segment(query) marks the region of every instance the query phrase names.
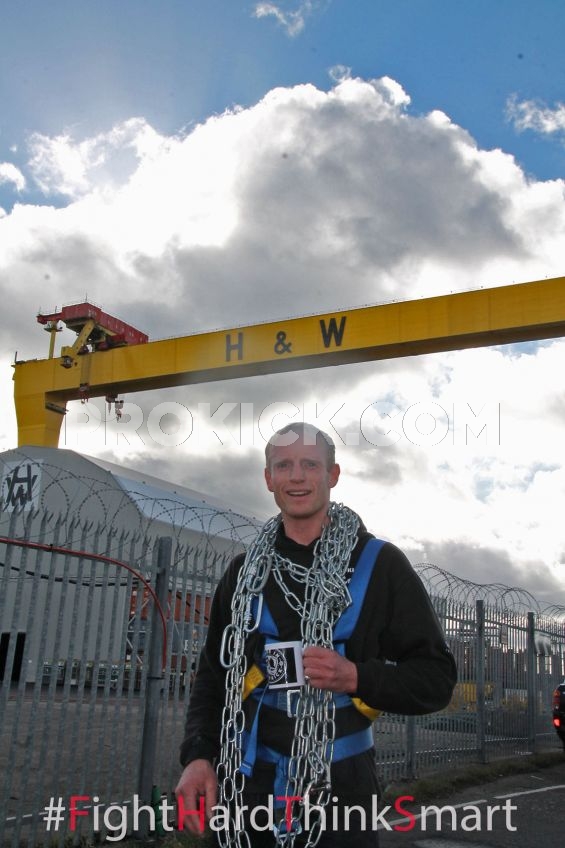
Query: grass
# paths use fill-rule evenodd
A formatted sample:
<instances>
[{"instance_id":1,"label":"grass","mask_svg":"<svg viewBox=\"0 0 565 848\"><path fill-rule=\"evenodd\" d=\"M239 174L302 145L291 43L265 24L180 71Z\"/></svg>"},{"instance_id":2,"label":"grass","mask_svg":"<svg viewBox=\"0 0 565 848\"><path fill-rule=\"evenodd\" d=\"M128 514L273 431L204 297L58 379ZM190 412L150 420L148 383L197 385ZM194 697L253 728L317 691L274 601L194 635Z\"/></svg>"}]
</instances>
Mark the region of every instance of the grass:
<instances>
[{"instance_id":1,"label":"grass","mask_svg":"<svg viewBox=\"0 0 565 848\"><path fill-rule=\"evenodd\" d=\"M466 788L485 784L506 776L527 773L560 764L565 762L565 754L561 752L545 752L547 753L534 754L483 764L476 764L444 773L411 781L401 781L389 784L383 794L383 801L388 804L401 794L412 795L420 802L432 801L448 797L458 791Z\"/></svg>"}]
</instances>

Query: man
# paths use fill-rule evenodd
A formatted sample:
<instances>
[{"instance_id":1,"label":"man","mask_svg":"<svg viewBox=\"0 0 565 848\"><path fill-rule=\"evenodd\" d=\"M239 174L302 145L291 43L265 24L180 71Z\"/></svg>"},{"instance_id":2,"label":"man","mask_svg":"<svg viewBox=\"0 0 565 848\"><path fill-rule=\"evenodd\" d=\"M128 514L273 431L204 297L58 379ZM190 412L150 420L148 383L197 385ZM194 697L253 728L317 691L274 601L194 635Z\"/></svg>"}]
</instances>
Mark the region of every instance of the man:
<instances>
[{"instance_id":1,"label":"man","mask_svg":"<svg viewBox=\"0 0 565 848\"><path fill-rule=\"evenodd\" d=\"M221 579L212 604L208 633L190 699L181 758L184 769L176 790L185 828L194 833L202 832L204 813L221 846L264 848L278 844L327 848L374 848L379 844L372 817L378 787L371 724L381 710L408 715L437 711L449 703L457 672L427 594L404 555L394 545L373 539L354 512L329 500L340 474L331 437L308 424L291 423L276 433L266 446L265 480L281 513L267 523L246 555L237 556Z\"/></svg>"}]
</instances>

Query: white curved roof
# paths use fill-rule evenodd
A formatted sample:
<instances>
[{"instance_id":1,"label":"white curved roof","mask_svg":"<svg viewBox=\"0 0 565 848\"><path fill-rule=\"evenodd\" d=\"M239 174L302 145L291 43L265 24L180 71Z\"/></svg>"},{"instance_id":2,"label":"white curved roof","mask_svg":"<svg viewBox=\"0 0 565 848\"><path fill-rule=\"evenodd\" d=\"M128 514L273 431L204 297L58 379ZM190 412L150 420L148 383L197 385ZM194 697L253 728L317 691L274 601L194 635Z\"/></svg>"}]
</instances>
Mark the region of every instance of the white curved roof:
<instances>
[{"instance_id":1,"label":"white curved roof","mask_svg":"<svg viewBox=\"0 0 565 848\"><path fill-rule=\"evenodd\" d=\"M243 514L214 498L186 487L166 481L138 471L69 450L29 446L0 453L0 493L3 511L8 513L16 508L46 509L53 514L72 515L75 520L85 522L99 522L117 529L150 531L154 525L160 534L169 533L178 539L189 534L195 542L194 535L225 540L240 546L249 543L256 534L263 521Z\"/></svg>"}]
</instances>

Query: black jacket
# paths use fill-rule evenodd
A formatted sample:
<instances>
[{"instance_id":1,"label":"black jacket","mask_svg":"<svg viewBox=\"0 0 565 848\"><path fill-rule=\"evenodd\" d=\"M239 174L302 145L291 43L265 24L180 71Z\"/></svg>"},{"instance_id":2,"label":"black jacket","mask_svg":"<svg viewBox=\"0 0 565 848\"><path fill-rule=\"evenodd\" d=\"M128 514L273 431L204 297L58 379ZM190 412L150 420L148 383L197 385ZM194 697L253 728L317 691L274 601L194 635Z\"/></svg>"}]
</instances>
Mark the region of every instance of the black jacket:
<instances>
[{"instance_id":1,"label":"black jacket","mask_svg":"<svg viewBox=\"0 0 565 848\"><path fill-rule=\"evenodd\" d=\"M358 690L352 694L378 710L400 714L423 714L439 710L448 705L456 680L456 668L426 590L405 556L397 547L387 541L379 552L357 624L345 647L346 656L357 664ZM183 766L198 758L213 760L218 756L221 719L225 696L225 672L219 661L220 646L224 629L230 620L230 605L244 554L234 559L219 582L212 604L208 633L191 694L180 758ZM277 624L281 642L300 639L299 616L290 609L274 579L270 577L265 588L265 599ZM273 715L269 709L262 711L260 737L267 745L276 741L277 750L290 746L294 720ZM276 542L277 548L282 555L301 565L311 566L315 542L305 547L287 538L281 525ZM262 637L255 632L248 640L246 651L249 666L262 650ZM363 548L370 535L363 527L351 557L350 570L354 569ZM358 728L337 728L337 736ZM295 582L291 588L299 594L304 588Z\"/></svg>"}]
</instances>

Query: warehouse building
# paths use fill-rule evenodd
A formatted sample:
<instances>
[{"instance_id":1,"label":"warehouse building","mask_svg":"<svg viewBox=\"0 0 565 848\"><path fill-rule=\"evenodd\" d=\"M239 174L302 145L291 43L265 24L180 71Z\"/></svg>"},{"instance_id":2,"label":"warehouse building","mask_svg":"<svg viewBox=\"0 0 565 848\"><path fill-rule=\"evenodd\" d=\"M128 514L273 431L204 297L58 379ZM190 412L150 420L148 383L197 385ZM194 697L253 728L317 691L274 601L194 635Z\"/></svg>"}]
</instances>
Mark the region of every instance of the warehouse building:
<instances>
[{"instance_id":1,"label":"warehouse building","mask_svg":"<svg viewBox=\"0 0 565 848\"><path fill-rule=\"evenodd\" d=\"M0 679L32 683L41 678L46 685L55 673L60 684L69 673L76 678L88 668L87 685L96 674L104 684L106 671L139 665L144 649L145 625L151 609L150 591L135 574L141 575L151 584L155 565L155 550L159 537L171 537L173 553L169 582L169 615L171 668L186 671L194 665L193 646L200 642L214 585L230 559L255 537L260 523L199 492L127 468L67 450L41 447L25 447L0 453L0 601ZM132 572L113 564L114 559L132 568ZM93 556L64 555L62 549Z\"/></svg>"}]
</instances>

